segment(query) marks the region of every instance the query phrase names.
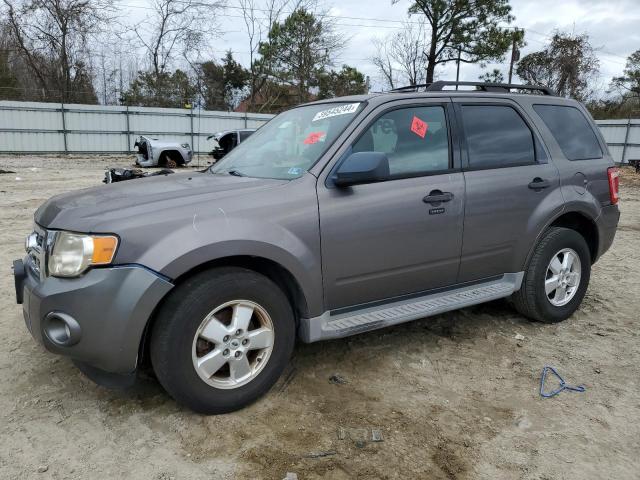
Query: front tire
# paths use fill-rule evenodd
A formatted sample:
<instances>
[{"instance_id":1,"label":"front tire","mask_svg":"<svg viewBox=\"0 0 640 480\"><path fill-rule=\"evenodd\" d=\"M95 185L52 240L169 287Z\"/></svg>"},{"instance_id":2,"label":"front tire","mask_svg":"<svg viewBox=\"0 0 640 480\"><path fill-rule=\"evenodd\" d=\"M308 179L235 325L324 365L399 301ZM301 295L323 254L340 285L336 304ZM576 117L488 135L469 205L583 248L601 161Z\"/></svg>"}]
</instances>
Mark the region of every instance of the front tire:
<instances>
[{"instance_id":1,"label":"front tire","mask_svg":"<svg viewBox=\"0 0 640 480\"><path fill-rule=\"evenodd\" d=\"M525 273L521 289L512 296L513 303L520 313L532 320L547 323L556 323L564 320L571 316L581 304L589 284L591 265L591 255L584 237L574 230L558 227L551 227L542 236L535 249Z\"/></svg>"},{"instance_id":2,"label":"front tire","mask_svg":"<svg viewBox=\"0 0 640 480\"><path fill-rule=\"evenodd\" d=\"M291 306L281 289L265 276L243 268L223 267L199 273L178 286L163 305L152 330L150 350L152 365L161 384L174 399L199 413L210 414L225 413L240 409L265 394L277 380L288 363L295 343L295 321Z\"/></svg>"},{"instance_id":3,"label":"front tire","mask_svg":"<svg viewBox=\"0 0 640 480\"><path fill-rule=\"evenodd\" d=\"M171 157L168 153L162 153L160 158L158 162L158 166L160 167L172 169L176 169L178 166L178 162Z\"/></svg>"}]
</instances>

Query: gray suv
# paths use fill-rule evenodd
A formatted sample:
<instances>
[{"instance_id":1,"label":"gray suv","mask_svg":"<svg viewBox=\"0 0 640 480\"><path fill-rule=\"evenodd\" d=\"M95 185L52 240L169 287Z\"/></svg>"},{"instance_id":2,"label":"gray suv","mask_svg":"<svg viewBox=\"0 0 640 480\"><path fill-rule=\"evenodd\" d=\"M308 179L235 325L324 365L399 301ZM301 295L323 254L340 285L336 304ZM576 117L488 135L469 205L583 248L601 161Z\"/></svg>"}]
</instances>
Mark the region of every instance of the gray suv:
<instances>
[{"instance_id":1,"label":"gray suv","mask_svg":"<svg viewBox=\"0 0 640 480\"><path fill-rule=\"evenodd\" d=\"M101 186L53 197L36 211L34 231L27 239L27 257L13 262L17 294L30 333L51 352L71 357L81 370L102 385L127 385L141 365L150 364L161 385L178 401L201 413L219 413L237 410L265 394L283 372L297 340L308 342L339 338L501 298L510 298L517 311L532 320L551 323L565 320L579 307L588 286L592 265L611 246L618 222L618 174L604 141L584 107L541 87L491 84L474 84L475 90L451 90L452 82L440 82L380 94L346 97L302 105L278 115L207 171L175 174Z\"/></svg>"}]
</instances>

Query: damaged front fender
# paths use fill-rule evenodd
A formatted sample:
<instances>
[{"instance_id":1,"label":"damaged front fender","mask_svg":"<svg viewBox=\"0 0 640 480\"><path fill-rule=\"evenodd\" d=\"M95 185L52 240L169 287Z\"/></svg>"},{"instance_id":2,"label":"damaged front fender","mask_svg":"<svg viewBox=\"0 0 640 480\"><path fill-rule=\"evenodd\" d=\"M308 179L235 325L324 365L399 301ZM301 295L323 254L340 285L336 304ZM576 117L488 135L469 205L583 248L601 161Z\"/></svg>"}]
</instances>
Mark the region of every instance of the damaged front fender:
<instances>
[{"instance_id":1,"label":"damaged front fender","mask_svg":"<svg viewBox=\"0 0 640 480\"><path fill-rule=\"evenodd\" d=\"M136 160L136 164L142 167L164 167L173 168L190 163L193 157L193 151L188 143L182 143L178 140L162 140L144 136L139 136L133 146L137 149Z\"/></svg>"}]
</instances>

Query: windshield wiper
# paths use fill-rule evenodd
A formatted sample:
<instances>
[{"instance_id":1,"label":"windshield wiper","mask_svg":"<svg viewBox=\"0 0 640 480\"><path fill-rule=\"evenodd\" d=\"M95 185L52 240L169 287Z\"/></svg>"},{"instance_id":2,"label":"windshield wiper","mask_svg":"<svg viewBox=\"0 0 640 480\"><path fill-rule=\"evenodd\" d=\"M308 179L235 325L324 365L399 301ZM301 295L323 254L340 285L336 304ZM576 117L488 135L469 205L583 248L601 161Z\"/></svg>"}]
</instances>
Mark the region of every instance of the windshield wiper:
<instances>
[{"instance_id":1,"label":"windshield wiper","mask_svg":"<svg viewBox=\"0 0 640 480\"><path fill-rule=\"evenodd\" d=\"M228 173L230 175L241 177L242 177L246 176L237 170L230 170L225 173Z\"/></svg>"}]
</instances>

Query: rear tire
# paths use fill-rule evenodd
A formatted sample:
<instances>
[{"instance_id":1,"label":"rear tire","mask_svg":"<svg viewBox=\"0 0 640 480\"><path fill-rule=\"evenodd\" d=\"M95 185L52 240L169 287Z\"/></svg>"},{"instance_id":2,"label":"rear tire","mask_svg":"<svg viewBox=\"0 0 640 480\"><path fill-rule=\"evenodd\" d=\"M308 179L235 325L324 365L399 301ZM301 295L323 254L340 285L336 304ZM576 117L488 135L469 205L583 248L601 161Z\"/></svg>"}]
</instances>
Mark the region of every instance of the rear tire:
<instances>
[{"instance_id":1,"label":"rear tire","mask_svg":"<svg viewBox=\"0 0 640 480\"><path fill-rule=\"evenodd\" d=\"M160 383L175 400L197 412L205 414L219 414L241 409L266 393L278 379L288 363L295 343L295 321L291 306L281 289L265 276L244 268L224 267L202 272L190 278L176 288L161 308L151 334L150 354L153 368Z\"/></svg>"},{"instance_id":2,"label":"rear tire","mask_svg":"<svg viewBox=\"0 0 640 480\"><path fill-rule=\"evenodd\" d=\"M591 265L591 255L585 239L575 230L557 227L551 227L543 234L536 247L524 275L521 289L512 296L515 308L523 315L532 320L547 323L556 323L564 320L571 316L581 304L589 284Z\"/></svg>"}]
</instances>

